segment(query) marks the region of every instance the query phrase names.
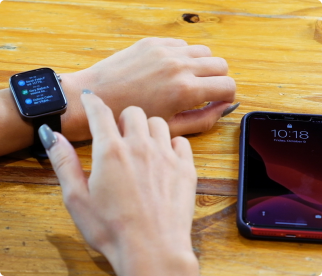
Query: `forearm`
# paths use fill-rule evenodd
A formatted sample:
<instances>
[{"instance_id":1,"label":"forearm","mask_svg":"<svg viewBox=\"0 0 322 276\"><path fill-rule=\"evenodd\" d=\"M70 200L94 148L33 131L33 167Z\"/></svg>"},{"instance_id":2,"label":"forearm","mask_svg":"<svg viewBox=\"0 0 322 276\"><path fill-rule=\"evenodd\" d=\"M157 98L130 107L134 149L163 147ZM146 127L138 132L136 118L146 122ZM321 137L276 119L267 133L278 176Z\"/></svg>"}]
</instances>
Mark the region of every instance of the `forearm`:
<instances>
[{"instance_id":1,"label":"forearm","mask_svg":"<svg viewBox=\"0 0 322 276\"><path fill-rule=\"evenodd\" d=\"M28 122L22 119L16 106L13 98L9 89L9 88L0 91L0 145L1 143L0 151L0 155L4 155L9 153L26 147L32 144L33 134L33 129L32 125Z\"/></svg>"}]
</instances>

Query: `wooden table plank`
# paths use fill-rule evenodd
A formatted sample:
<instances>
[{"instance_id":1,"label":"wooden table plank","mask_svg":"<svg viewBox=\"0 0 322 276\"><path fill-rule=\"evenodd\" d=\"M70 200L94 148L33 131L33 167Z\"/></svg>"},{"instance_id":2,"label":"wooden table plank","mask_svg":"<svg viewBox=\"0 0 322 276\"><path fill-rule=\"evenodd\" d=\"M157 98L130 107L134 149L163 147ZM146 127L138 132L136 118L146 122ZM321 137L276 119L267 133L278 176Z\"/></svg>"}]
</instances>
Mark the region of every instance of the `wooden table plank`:
<instances>
[{"instance_id":1,"label":"wooden table plank","mask_svg":"<svg viewBox=\"0 0 322 276\"><path fill-rule=\"evenodd\" d=\"M0 259L0 272L5 275L106 275L106 272L112 271L107 261L100 255L94 251L90 250L75 227L73 222L65 208L62 202L60 187L56 186L30 185L20 185L0 183L1 204L0 211L1 222L0 231L1 242ZM102 271L99 266L103 267L107 271Z\"/></svg>"},{"instance_id":2,"label":"wooden table plank","mask_svg":"<svg viewBox=\"0 0 322 276\"><path fill-rule=\"evenodd\" d=\"M26 185L20 185L0 182L0 215L1 219L0 234L0 272L5 275L113 275L112 269L106 260L99 254L91 250L82 238L62 203L60 186ZM250 241L243 238L238 234L235 223L235 197L198 195L196 199L196 206L192 234L194 250L201 263L201 275L229 275L233 275L237 272L241 275L315 275L320 275L322 259L319 249L321 245L278 242Z\"/></svg>"}]
</instances>

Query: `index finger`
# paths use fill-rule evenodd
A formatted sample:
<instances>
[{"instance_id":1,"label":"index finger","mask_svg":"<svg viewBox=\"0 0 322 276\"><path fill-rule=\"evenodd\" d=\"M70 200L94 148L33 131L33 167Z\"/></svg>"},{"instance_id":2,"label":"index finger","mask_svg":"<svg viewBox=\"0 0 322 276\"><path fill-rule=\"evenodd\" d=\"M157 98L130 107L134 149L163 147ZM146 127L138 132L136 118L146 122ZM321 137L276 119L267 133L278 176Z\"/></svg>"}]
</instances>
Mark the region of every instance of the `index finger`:
<instances>
[{"instance_id":1,"label":"index finger","mask_svg":"<svg viewBox=\"0 0 322 276\"><path fill-rule=\"evenodd\" d=\"M86 92L81 95L81 99L86 115L88 119L90 131L94 140L101 140L117 138L121 137L117 126L114 118L112 110L107 106L105 104L100 98L93 94L89 94L88 89L86 94Z\"/></svg>"}]
</instances>

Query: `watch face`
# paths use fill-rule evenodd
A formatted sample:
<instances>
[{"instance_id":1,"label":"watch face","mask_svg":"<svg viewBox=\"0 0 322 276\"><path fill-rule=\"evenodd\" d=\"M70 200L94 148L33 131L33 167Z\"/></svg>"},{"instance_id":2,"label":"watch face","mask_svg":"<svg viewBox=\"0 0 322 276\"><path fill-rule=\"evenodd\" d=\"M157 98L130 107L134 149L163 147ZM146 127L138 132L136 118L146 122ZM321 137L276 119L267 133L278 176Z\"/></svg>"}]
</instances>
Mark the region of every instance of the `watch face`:
<instances>
[{"instance_id":1,"label":"watch face","mask_svg":"<svg viewBox=\"0 0 322 276\"><path fill-rule=\"evenodd\" d=\"M67 102L59 82L53 70L49 68L43 68L21 73L15 75L10 78L10 87L20 112L23 116L32 118L47 114L60 113L66 109Z\"/></svg>"}]
</instances>

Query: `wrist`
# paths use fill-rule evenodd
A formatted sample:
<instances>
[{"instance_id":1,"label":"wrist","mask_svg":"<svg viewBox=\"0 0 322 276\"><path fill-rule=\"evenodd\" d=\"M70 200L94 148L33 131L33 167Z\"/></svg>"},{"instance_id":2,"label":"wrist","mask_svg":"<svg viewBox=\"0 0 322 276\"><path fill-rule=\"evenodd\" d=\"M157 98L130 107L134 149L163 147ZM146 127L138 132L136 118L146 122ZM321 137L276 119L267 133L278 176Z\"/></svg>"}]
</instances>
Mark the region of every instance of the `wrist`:
<instances>
[{"instance_id":1,"label":"wrist","mask_svg":"<svg viewBox=\"0 0 322 276\"><path fill-rule=\"evenodd\" d=\"M87 140L92 138L90 132L87 118L83 107L80 98L83 89L87 89L91 90L105 102L113 111L115 116L115 107L111 101L113 93L109 87L105 89L105 86L100 84L100 79L97 72L90 67L86 69L72 73L68 73L60 74L62 80L61 85L65 93L68 103L67 111L62 116L62 134L70 141L80 141Z\"/></svg>"},{"instance_id":2,"label":"wrist","mask_svg":"<svg viewBox=\"0 0 322 276\"><path fill-rule=\"evenodd\" d=\"M140 249L141 250L135 252L131 255L120 255L116 266L111 262L115 270L117 275L122 276L148 276L152 275L157 276L161 276L165 275L172 276L177 276L181 275L190 276L199 276L199 266L198 261L193 252L178 252L176 253L168 251L164 251L156 249L150 250L145 251Z\"/></svg>"},{"instance_id":3,"label":"wrist","mask_svg":"<svg viewBox=\"0 0 322 276\"><path fill-rule=\"evenodd\" d=\"M32 124L28 121L23 119L20 114L9 88L0 91L0 140L1 144L0 151L0 156L25 148L31 145L33 141L33 129Z\"/></svg>"},{"instance_id":4,"label":"wrist","mask_svg":"<svg viewBox=\"0 0 322 276\"><path fill-rule=\"evenodd\" d=\"M60 74L61 80L61 85L65 94L68 103L66 112L61 116L62 130L62 134L70 141L81 141L91 139L91 136L87 119L84 109L81 103L80 97L84 86L84 81L82 78L82 71L78 71L80 72Z\"/></svg>"},{"instance_id":5,"label":"wrist","mask_svg":"<svg viewBox=\"0 0 322 276\"><path fill-rule=\"evenodd\" d=\"M148 239L144 240L140 239L132 239L137 241L130 243L124 242L123 245L116 246L116 249L103 252L105 256L111 263L117 275L122 276L144 276L153 275L155 276L162 275L177 276L175 275L195 276L199 275L199 266L198 261L192 249L190 238L189 243L185 246L181 246L176 243L172 243L166 247L165 243L160 240L155 243L150 242Z\"/></svg>"}]
</instances>

